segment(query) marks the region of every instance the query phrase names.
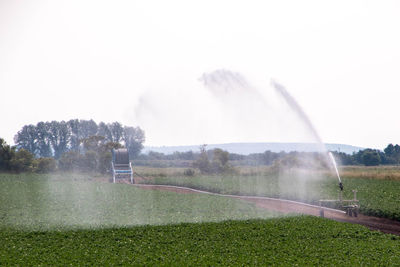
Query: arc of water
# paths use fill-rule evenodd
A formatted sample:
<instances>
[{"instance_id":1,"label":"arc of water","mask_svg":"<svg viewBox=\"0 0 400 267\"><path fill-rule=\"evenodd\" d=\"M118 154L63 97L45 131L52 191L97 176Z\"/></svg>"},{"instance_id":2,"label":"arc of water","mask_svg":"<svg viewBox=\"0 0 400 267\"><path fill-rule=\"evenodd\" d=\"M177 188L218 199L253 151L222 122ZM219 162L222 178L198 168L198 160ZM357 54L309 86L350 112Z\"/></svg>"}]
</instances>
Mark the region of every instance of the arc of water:
<instances>
[{"instance_id":1,"label":"arc of water","mask_svg":"<svg viewBox=\"0 0 400 267\"><path fill-rule=\"evenodd\" d=\"M291 96L284 86L283 86L275 81L276 80L271 79L271 84L276 90L285 100L288 104L296 113L305 124L313 136L314 138L318 143L322 151L327 151L327 150L318 133L311 121L304 111L293 96ZM343 186L338 170L336 162L331 152L328 152L332 165L333 165L337 175L339 182L339 186L341 190L343 190Z\"/></svg>"}]
</instances>

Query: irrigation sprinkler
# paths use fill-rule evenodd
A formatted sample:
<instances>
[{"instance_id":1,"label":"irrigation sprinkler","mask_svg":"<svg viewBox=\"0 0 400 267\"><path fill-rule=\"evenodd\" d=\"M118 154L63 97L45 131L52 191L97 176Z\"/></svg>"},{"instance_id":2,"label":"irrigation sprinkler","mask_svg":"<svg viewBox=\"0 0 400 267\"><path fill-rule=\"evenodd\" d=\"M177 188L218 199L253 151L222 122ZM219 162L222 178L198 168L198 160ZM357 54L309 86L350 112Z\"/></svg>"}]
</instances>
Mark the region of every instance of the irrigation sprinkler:
<instances>
[{"instance_id":1,"label":"irrigation sprinkler","mask_svg":"<svg viewBox=\"0 0 400 267\"><path fill-rule=\"evenodd\" d=\"M359 202L357 199L357 190L352 190L353 194L353 199L349 200L344 200L343 197L343 191L344 187L341 179L339 173L336 162L331 152L328 153L328 154L330 158L336 172L337 177L339 181L339 189L338 199L336 200L319 200L320 212L320 217L324 217L324 204L332 203L344 210L345 210L347 215L357 217L359 212L359 208L360 208Z\"/></svg>"},{"instance_id":2,"label":"irrigation sprinkler","mask_svg":"<svg viewBox=\"0 0 400 267\"><path fill-rule=\"evenodd\" d=\"M134 183L133 174L133 170L131 164L129 160L129 155L127 149L113 149L112 152L111 173L112 171L112 182L115 183L117 179L124 179L129 178L131 183L133 184Z\"/></svg>"},{"instance_id":3,"label":"irrigation sprinkler","mask_svg":"<svg viewBox=\"0 0 400 267\"><path fill-rule=\"evenodd\" d=\"M324 213L326 206L330 203L345 211L348 216L352 216L357 217L359 212L360 204L359 206L359 201L357 198L357 190L352 190L353 194L353 199L348 199L350 200L343 199L343 192L344 191L340 190L338 195L338 199L334 200L324 199L319 200L320 212L320 217L324 217Z\"/></svg>"}]
</instances>

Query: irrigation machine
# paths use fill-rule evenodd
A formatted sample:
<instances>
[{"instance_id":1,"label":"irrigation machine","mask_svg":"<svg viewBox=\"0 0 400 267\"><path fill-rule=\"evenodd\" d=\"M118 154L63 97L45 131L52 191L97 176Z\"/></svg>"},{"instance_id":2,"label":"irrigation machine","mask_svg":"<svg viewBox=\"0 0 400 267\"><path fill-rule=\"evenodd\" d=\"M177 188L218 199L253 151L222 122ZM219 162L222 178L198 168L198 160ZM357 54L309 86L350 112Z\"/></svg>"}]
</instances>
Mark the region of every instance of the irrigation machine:
<instances>
[{"instance_id":1,"label":"irrigation machine","mask_svg":"<svg viewBox=\"0 0 400 267\"><path fill-rule=\"evenodd\" d=\"M352 216L357 217L359 212L360 207L359 202L357 199L357 190L352 190L353 194L353 199L349 200L344 200L343 197L343 189L344 187L338 170L337 165L332 153L330 151L328 154L330 158L336 173L339 183L339 195L337 200L319 200L320 212L320 216L324 218L324 206L329 205L329 203L336 204L336 207L339 206L339 208L344 210L348 216Z\"/></svg>"},{"instance_id":2,"label":"irrigation machine","mask_svg":"<svg viewBox=\"0 0 400 267\"><path fill-rule=\"evenodd\" d=\"M133 171L130 160L129 159L129 154L127 150L128 149L113 149L112 152L111 173L112 171L112 183L116 183L117 180L122 179L129 179L132 184L134 183L133 172Z\"/></svg>"}]
</instances>

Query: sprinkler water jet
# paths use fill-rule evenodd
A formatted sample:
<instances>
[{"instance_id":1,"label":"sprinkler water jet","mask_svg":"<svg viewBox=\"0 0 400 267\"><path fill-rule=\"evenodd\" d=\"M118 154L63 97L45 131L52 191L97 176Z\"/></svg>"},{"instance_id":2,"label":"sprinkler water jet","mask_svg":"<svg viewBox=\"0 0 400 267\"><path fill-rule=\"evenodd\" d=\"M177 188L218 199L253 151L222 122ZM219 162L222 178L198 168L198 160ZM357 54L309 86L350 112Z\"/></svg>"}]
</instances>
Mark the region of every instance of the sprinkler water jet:
<instances>
[{"instance_id":1,"label":"sprinkler water jet","mask_svg":"<svg viewBox=\"0 0 400 267\"><path fill-rule=\"evenodd\" d=\"M330 152L328 152L328 154L330 158L336 172L337 177L339 181L339 187L342 192L343 190L343 184L340 177L336 162L334 157L332 153Z\"/></svg>"}]
</instances>

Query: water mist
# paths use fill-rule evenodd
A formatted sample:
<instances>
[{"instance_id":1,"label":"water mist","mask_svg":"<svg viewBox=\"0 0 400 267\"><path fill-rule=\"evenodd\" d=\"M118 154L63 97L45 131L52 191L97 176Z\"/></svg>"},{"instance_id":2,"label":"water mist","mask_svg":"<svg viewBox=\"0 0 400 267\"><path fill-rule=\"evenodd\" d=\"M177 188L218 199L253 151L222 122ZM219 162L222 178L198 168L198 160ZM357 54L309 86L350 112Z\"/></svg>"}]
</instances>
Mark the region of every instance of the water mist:
<instances>
[{"instance_id":1,"label":"water mist","mask_svg":"<svg viewBox=\"0 0 400 267\"><path fill-rule=\"evenodd\" d=\"M271 84L282 97L284 98L287 103L300 118L304 123L307 127L310 132L318 143L319 146L323 152L326 152L327 150L318 133L311 121L304 111L295 99L286 89L285 87L273 80L271 80ZM335 170L337 177L339 181L339 186L342 192L343 190L343 186L338 170L337 165L332 153L330 152L328 153L330 161Z\"/></svg>"}]
</instances>

